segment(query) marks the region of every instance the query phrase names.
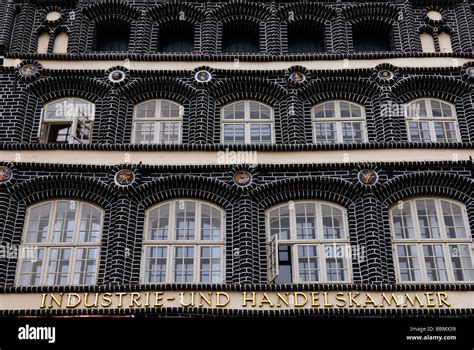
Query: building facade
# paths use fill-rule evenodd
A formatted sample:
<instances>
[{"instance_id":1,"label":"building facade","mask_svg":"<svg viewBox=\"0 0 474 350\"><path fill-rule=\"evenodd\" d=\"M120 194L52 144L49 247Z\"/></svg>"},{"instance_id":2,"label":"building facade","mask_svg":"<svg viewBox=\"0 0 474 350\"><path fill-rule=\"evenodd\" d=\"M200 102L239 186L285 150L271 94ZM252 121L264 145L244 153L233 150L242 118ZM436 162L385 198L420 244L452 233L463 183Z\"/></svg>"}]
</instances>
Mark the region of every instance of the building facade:
<instances>
[{"instance_id":1,"label":"building facade","mask_svg":"<svg viewBox=\"0 0 474 350\"><path fill-rule=\"evenodd\" d=\"M326 315L403 316L420 315L473 316L473 287L474 169L472 161L474 136L474 4L459 0L372 2L172 1L7 0L0 3L0 228L0 308L3 315L228 315L321 316Z\"/></svg>"}]
</instances>

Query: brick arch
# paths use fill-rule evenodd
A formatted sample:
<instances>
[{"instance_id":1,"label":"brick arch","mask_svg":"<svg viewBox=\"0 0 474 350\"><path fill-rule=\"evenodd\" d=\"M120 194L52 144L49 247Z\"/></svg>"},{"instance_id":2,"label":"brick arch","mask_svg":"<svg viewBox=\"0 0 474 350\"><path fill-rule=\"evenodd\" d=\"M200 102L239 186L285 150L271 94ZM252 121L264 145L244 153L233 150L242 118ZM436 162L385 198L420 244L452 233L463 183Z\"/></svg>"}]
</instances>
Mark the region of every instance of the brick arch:
<instances>
[{"instance_id":1,"label":"brick arch","mask_svg":"<svg viewBox=\"0 0 474 350\"><path fill-rule=\"evenodd\" d=\"M337 14L337 11L333 7L325 5L318 3L302 2L300 3L294 3L285 5L281 7L278 12L279 17L281 21L286 22L290 21L289 18L289 13L292 12L294 16L292 17L295 21L303 19L309 19L322 22L327 22L334 18Z\"/></svg>"},{"instance_id":2,"label":"brick arch","mask_svg":"<svg viewBox=\"0 0 474 350\"><path fill-rule=\"evenodd\" d=\"M57 175L53 176L36 177L17 184L9 188L8 191L14 200L27 206L39 201L57 198L71 198L89 201L98 205L104 208L110 205L116 195L115 191L108 185L99 180L89 177L74 175Z\"/></svg>"},{"instance_id":3,"label":"brick arch","mask_svg":"<svg viewBox=\"0 0 474 350\"><path fill-rule=\"evenodd\" d=\"M335 178L323 177L300 177L298 178L290 178L276 181L262 185L251 191L252 196L257 200L262 208L266 209L278 204L288 201L293 200L307 199L322 200L333 202L347 208L353 205L354 201L362 194L362 187L353 184L345 180Z\"/></svg>"},{"instance_id":4,"label":"brick arch","mask_svg":"<svg viewBox=\"0 0 474 350\"><path fill-rule=\"evenodd\" d=\"M194 24L202 22L206 14L199 8L189 3L174 3L162 3L156 6L149 10L148 14L154 21L158 23L162 23L172 21L181 21L183 20ZM184 19L180 17L182 12L184 15Z\"/></svg>"},{"instance_id":5,"label":"brick arch","mask_svg":"<svg viewBox=\"0 0 474 350\"><path fill-rule=\"evenodd\" d=\"M313 105L332 99L346 99L357 103L364 104L381 91L379 87L373 82L358 78L333 77L329 78L317 79L304 86L300 92L304 100Z\"/></svg>"},{"instance_id":6,"label":"brick arch","mask_svg":"<svg viewBox=\"0 0 474 350\"><path fill-rule=\"evenodd\" d=\"M474 181L466 177L451 173L442 173L431 171L424 171L404 175L396 177L386 182L376 189L375 193L382 203L383 207L388 208L400 200L412 197L423 196L436 196L445 197L457 200L467 205L469 204L474 205L472 198L474 191Z\"/></svg>"},{"instance_id":7,"label":"brick arch","mask_svg":"<svg viewBox=\"0 0 474 350\"><path fill-rule=\"evenodd\" d=\"M127 4L122 2L118 2L111 0L107 0L99 3L94 3L88 6L83 9L83 13L91 20L95 22L108 19L113 19L122 20L130 23L136 20L140 17L140 10L136 7Z\"/></svg>"},{"instance_id":8,"label":"brick arch","mask_svg":"<svg viewBox=\"0 0 474 350\"><path fill-rule=\"evenodd\" d=\"M271 15L271 10L266 6L262 4L253 2L248 2L244 0L232 0L224 4L220 5L215 9L213 10L212 15L218 21L225 22L233 20L249 20L255 23L266 21Z\"/></svg>"},{"instance_id":9,"label":"brick arch","mask_svg":"<svg viewBox=\"0 0 474 350\"><path fill-rule=\"evenodd\" d=\"M437 76L424 76L418 75L405 78L394 84L392 91L393 95L401 102L404 103L416 98L423 97L435 97L446 100L453 103L461 96L466 94L473 90L472 86L469 84L460 80L449 77Z\"/></svg>"},{"instance_id":10,"label":"brick arch","mask_svg":"<svg viewBox=\"0 0 474 350\"><path fill-rule=\"evenodd\" d=\"M180 80L167 78L168 77L152 77L139 80L136 80L120 89L133 103L138 103L148 99L153 99L161 97L171 99L181 103L189 102L198 90L193 86Z\"/></svg>"},{"instance_id":11,"label":"brick arch","mask_svg":"<svg viewBox=\"0 0 474 350\"><path fill-rule=\"evenodd\" d=\"M374 20L383 22L389 25L393 25L397 19L399 14L398 8L389 4L390 3L382 4L378 4L364 3L359 5L350 6L343 10L343 14L348 21L352 24L367 21L374 21Z\"/></svg>"},{"instance_id":12,"label":"brick arch","mask_svg":"<svg viewBox=\"0 0 474 350\"><path fill-rule=\"evenodd\" d=\"M108 92L110 88L107 84L92 78L81 76L76 76L69 74L69 75L44 78L36 81L28 86L28 91L34 94L38 98L44 102L51 101L58 98L67 97L80 97L95 102L103 98Z\"/></svg>"},{"instance_id":13,"label":"brick arch","mask_svg":"<svg viewBox=\"0 0 474 350\"><path fill-rule=\"evenodd\" d=\"M193 198L208 201L217 205L225 209L230 208L233 199L240 194L234 190L227 184L222 181L205 177L186 175L173 175L160 178L141 185L134 189L132 195L141 206L146 209L166 200L181 198Z\"/></svg>"},{"instance_id":14,"label":"brick arch","mask_svg":"<svg viewBox=\"0 0 474 350\"><path fill-rule=\"evenodd\" d=\"M283 99L286 94L286 90L279 85L266 79L255 77L234 77L236 78L223 79L211 87L209 93L218 103L223 104L239 99L256 99L271 105L274 105Z\"/></svg>"}]
</instances>

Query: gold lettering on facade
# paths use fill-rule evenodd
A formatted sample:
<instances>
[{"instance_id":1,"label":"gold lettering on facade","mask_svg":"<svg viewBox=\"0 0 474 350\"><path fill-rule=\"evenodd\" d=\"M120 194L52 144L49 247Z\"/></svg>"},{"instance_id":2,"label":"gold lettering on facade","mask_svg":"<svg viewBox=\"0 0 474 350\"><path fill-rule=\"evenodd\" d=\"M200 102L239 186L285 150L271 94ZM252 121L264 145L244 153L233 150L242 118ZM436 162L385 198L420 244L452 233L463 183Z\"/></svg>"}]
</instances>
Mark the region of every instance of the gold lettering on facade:
<instances>
[{"instance_id":1,"label":"gold lettering on facade","mask_svg":"<svg viewBox=\"0 0 474 350\"><path fill-rule=\"evenodd\" d=\"M358 292L354 292L354 297L352 292L350 292L348 293L349 299L349 307L353 307L355 303L356 307L360 307L362 305L355 299L361 294Z\"/></svg>"},{"instance_id":2,"label":"gold lettering on facade","mask_svg":"<svg viewBox=\"0 0 474 350\"><path fill-rule=\"evenodd\" d=\"M95 296L94 303L90 304L88 304L88 298L90 293L85 293L84 300L84 305L86 308L97 307L98 305L98 301L99 293L95 293Z\"/></svg>"},{"instance_id":3,"label":"gold lettering on facade","mask_svg":"<svg viewBox=\"0 0 474 350\"><path fill-rule=\"evenodd\" d=\"M400 304L399 300L395 297L393 293L391 293L390 298L390 300L385 293L382 293L382 300L379 306L382 307L384 306L384 301L390 306L392 305L392 301L395 303L396 307L400 307L401 304Z\"/></svg>"},{"instance_id":4,"label":"gold lettering on facade","mask_svg":"<svg viewBox=\"0 0 474 350\"><path fill-rule=\"evenodd\" d=\"M101 304L102 307L109 307L112 303L112 299L111 301L112 294L110 293L104 293L102 300L103 300Z\"/></svg>"},{"instance_id":5,"label":"gold lettering on facade","mask_svg":"<svg viewBox=\"0 0 474 350\"><path fill-rule=\"evenodd\" d=\"M59 297L58 298L53 294L51 292L50 297L50 303L48 307L51 308L53 307L53 300L59 308L60 307L61 307L63 295L63 293L59 293Z\"/></svg>"},{"instance_id":6,"label":"gold lettering on facade","mask_svg":"<svg viewBox=\"0 0 474 350\"><path fill-rule=\"evenodd\" d=\"M427 307L435 307L436 305L437 304L433 303L434 301L434 293L432 292L425 292L424 295L425 293L427 303L426 304Z\"/></svg>"},{"instance_id":7,"label":"gold lettering on facade","mask_svg":"<svg viewBox=\"0 0 474 350\"><path fill-rule=\"evenodd\" d=\"M145 301L144 305L145 307L149 307L150 305L149 301L150 293L151 292L146 292L145 295Z\"/></svg>"},{"instance_id":8,"label":"gold lettering on facade","mask_svg":"<svg viewBox=\"0 0 474 350\"><path fill-rule=\"evenodd\" d=\"M154 306L157 307L162 307L163 305L161 301L163 300L163 294L165 293L161 292L155 292L155 301Z\"/></svg>"},{"instance_id":9,"label":"gold lettering on facade","mask_svg":"<svg viewBox=\"0 0 474 350\"><path fill-rule=\"evenodd\" d=\"M412 299L408 293L405 293L405 302L403 306L406 308L409 302L413 307L418 302L420 307L423 307L424 305L421 301L417 293L414 294L414 298Z\"/></svg>"},{"instance_id":10,"label":"gold lettering on facade","mask_svg":"<svg viewBox=\"0 0 474 350\"><path fill-rule=\"evenodd\" d=\"M335 305L340 308L344 307L346 305L346 301L344 297L344 293L342 292L337 292L336 296L336 300L339 302Z\"/></svg>"},{"instance_id":11,"label":"gold lettering on facade","mask_svg":"<svg viewBox=\"0 0 474 350\"><path fill-rule=\"evenodd\" d=\"M252 303L251 306L256 306L256 292L251 292L251 298L247 297L247 292L243 292L242 295L242 306L245 307L246 307L248 302L250 302Z\"/></svg>"},{"instance_id":12,"label":"gold lettering on facade","mask_svg":"<svg viewBox=\"0 0 474 350\"><path fill-rule=\"evenodd\" d=\"M287 306L289 306L289 293L287 292L286 291L285 296L278 292L277 295L278 300L277 307L280 307L281 305L280 301L284 303Z\"/></svg>"},{"instance_id":13,"label":"gold lettering on facade","mask_svg":"<svg viewBox=\"0 0 474 350\"><path fill-rule=\"evenodd\" d=\"M212 292L207 293L208 295L208 297L205 296L204 293L200 292L199 294L201 301L202 302L198 305L201 307L205 305L203 305L203 300L205 301L207 305L211 307L212 305Z\"/></svg>"},{"instance_id":14,"label":"gold lettering on facade","mask_svg":"<svg viewBox=\"0 0 474 350\"><path fill-rule=\"evenodd\" d=\"M311 295L312 302L311 305L313 307L318 307L320 306L319 301L319 292L312 292Z\"/></svg>"},{"instance_id":15,"label":"gold lettering on facade","mask_svg":"<svg viewBox=\"0 0 474 350\"><path fill-rule=\"evenodd\" d=\"M45 308L45 301L47 293L46 295L45 293L43 294L42 295L40 307L41 308Z\"/></svg>"},{"instance_id":16,"label":"gold lettering on facade","mask_svg":"<svg viewBox=\"0 0 474 350\"><path fill-rule=\"evenodd\" d=\"M452 305L447 301L448 297L446 293L442 292L438 292L437 294L439 303L438 304L441 308L442 304L444 304L448 307Z\"/></svg>"},{"instance_id":17,"label":"gold lettering on facade","mask_svg":"<svg viewBox=\"0 0 474 350\"><path fill-rule=\"evenodd\" d=\"M372 297L370 293L366 293L366 299L364 305L364 307L367 307L367 304L371 304L375 307L379 306L378 305Z\"/></svg>"},{"instance_id":18,"label":"gold lettering on facade","mask_svg":"<svg viewBox=\"0 0 474 350\"><path fill-rule=\"evenodd\" d=\"M189 302L187 303L185 303L184 298L185 293L183 292L182 292L178 295L180 295L180 304L184 307L186 307L195 306L194 302L194 298L195 294L196 293L192 292L190 294Z\"/></svg>"},{"instance_id":19,"label":"gold lettering on facade","mask_svg":"<svg viewBox=\"0 0 474 350\"><path fill-rule=\"evenodd\" d=\"M271 307L274 307L274 305L273 303L268 296L266 292L264 292L262 298L262 300L260 302L259 307L263 307L266 303L267 304Z\"/></svg>"},{"instance_id":20,"label":"gold lettering on facade","mask_svg":"<svg viewBox=\"0 0 474 350\"><path fill-rule=\"evenodd\" d=\"M294 292L294 307L303 307L306 305L307 301L307 296L305 293L299 292ZM301 299L305 301L300 302L298 301Z\"/></svg>"},{"instance_id":21,"label":"gold lettering on facade","mask_svg":"<svg viewBox=\"0 0 474 350\"><path fill-rule=\"evenodd\" d=\"M139 301L141 297L140 293L135 292L131 292L133 293L130 293L130 302L129 306L132 307L135 305L138 307L142 306L141 305L139 302Z\"/></svg>"},{"instance_id":22,"label":"gold lettering on facade","mask_svg":"<svg viewBox=\"0 0 474 350\"><path fill-rule=\"evenodd\" d=\"M227 293L223 292L219 292L217 293L216 294L216 307L224 307L228 305L230 301L230 297Z\"/></svg>"},{"instance_id":23,"label":"gold lettering on facade","mask_svg":"<svg viewBox=\"0 0 474 350\"><path fill-rule=\"evenodd\" d=\"M324 298L324 307L331 307L335 306L333 304L328 302L328 292L324 292L323 294Z\"/></svg>"},{"instance_id":24,"label":"gold lettering on facade","mask_svg":"<svg viewBox=\"0 0 474 350\"><path fill-rule=\"evenodd\" d=\"M119 299L117 306L118 307L123 307L123 296L124 296L128 293L122 292L118 293L115 293L116 297L117 295Z\"/></svg>"},{"instance_id":25,"label":"gold lettering on facade","mask_svg":"<svg viewBox=\"0 0 474 350\"><path fill-rule=\"evenodd\" d=\"M68 293L67 300L66 308L74 308L81 304L81 300L80 295L76 293Z\"/></svg>"}]
</instances>

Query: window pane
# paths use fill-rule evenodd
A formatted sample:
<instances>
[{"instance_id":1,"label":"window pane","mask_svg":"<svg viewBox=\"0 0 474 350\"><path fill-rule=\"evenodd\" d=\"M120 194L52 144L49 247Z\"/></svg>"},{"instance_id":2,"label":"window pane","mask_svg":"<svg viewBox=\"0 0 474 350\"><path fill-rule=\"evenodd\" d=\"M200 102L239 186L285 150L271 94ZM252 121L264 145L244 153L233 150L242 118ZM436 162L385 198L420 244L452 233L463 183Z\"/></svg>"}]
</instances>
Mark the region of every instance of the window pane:
<instances>
[{"instance_id":1,"label":"window pane","mask_svg":"<svg viewBox=\"0 0 474 350\"><path fill-rule=\"evenodd\" d=\"M95 284L96 278L96 270L98 255L98 248L77 248L76 254L73 285L90 285Z\"/></svg>"},{"instance_id":2,"label":"window pane","mask_svg":"<svg viewBox=\"0 0 474 350\"><path fill-rule=\"evenodd\" d=\"M75 201L58 201L56 207L56 214L53 226L52 238L52 242L72 242L74 233L74 229L76 224L75 220L77 207L79 203Z\"/></svg>"},{"instance_id":3,"label":"window pane","mask_svg":"<svg viewBox=\"0 0 474 350\"><path fill-rule=\"evenodd\" d=\"M410 203L406 202L408 203L403 203L399 206L396 207L391 210L392 223L393 227L394 235L396 239L412 239L415 237L411 207Z\"/></svg>"},{"instance_id":4,"label":"window pane","mask_svg":"<svg viewBox=\"0 0 474 350\"><path fill-rule=\"evenodd\" d=\"M177 201L175 204L175 240L195 240L196 215L196 203L188 201Z\"/></svg>"},{"instance_id":5,"label":"window pane","mask_svg":"<svg viewBox=\"0 0 474 350\"><path fill-rule=\"evenodd\" d=\"M351 116L351 105L348 103L344 102L340 102L340 110L341 118L350 118Z\"/></svg>"},{"instance_id":6,"label":"window pane","mask_svg":"<svg viewBox=\"0 0 474 350\"><path fill-rule=\"evenodd\" d=\"M457 142L458 140L456 133L455 124L452 122L435 122L434 125L435 133L437 142Z\"/></svg>"},{"instance_id":7,"label":"window pane","mask_svg":"<svg viewBox=\"0 0 474 350\"><path fill-rule=\"evenodd\" d=\"M223 143L226 144L241 144L245 143L245 124L225 124L224 127Z\"/></svg>"},{"instance_id":8,"label":"window pane","mask_svg":"<svg viewBox=\"0 0 474 350\"><path fill-rule=\"evenodd\" d=\"M295 204L296 229L296 235L298 240L305 239L316 239L316 208L315 204L311 204Z\"/></svg>"},{"instance_id":9,"label":"window pane","mask_svg":"<svg viewBox=\"0 0 474 350\"><path fill-rule=\"evenodd\" d=\"M237 102L232 104L225 107L224 106L224 111L223 115L224 119L244 119L245 117L245 104L242 100L241 102Z\"/></svg>"},{"instance_id":10,"label":"window pane","mask_svg":"<svg viewBox=\"0 0 474 350\"><path fill-rule=\"evenodd\" d=\"M157 102L158 101L152 100L154 101L149 101L141 104L136 107L136 113L135 117L138 118L145 118L149 119L158 117L157 116L156 110Z\"/></svg>"},{"instance_id":11,"label":"window pane","mask_svg":"<svg viewBox=\"0 0 474 350\"><path fill-rule=\"evenodd\" d=\"M282 240L286 240L290 239L290 223L289 210L288 205L284 207L278 208L273 210L269 213L270 227L270 232L271 236L278 235L278 239Z\"/></svg>"},{"instance_id":12,"label":"window pane","mask_svg":"<svg viewBox=\"0 0 474 350\"><path fill-rule=\"evenodd\" d=\"M445 263L445 259L442 245L423 245L423 252L427 277L428 281L447 281L448 279L446 267Z\"/></svg>"},{"instance_id":13,"label":"window pane","mask_svg":"<svg viewBox=\"0 0 474 350\"><path fill-rule=\"evenodd\" d=\"M337 142L336 128L336 123L315 123L314 125L315 139L316 144L317 143L330 144Z\"/></svg>"},{"instance_id":14,"label":"window pane","mask_svg":"<svg viewBox=\"0 0 474 350\"><path fill-rule=\"evenodd\" d=\"M201 204L201 240L221 240L221 222L222 216L221 212L217 209L205 204Z\"/></svg>"},{"instance_id":15,"label":"window pane","mask_svg":"<svg viewBox=\"0 0 474 350\"><path fill-rule=\"evenodd\" d=\"M179 122L161 122L160 125L160 135L159 139L161 144L178 144L181 132L181 123Z\"/></svg>"},{"instance_id":16,"label":"window pane","mask_svg":"<svg viewBox=\"0 0 474 350\"><path fill-rule=\"evenodd\" d=\"M325 245L324 249L327 281L331 282L344 281L349 280L348 271L348 263L347 259L344 255L344 246L340 245Z\"/></svg>"},{"instance_id":17,"label":"window pane","mask_svg":"<svg viewBox=\"0 0 474 350\"><path fill-rule=\"evenodd\" d=\"M34 207L29 210L28 225L24 242L28 243L46 243L48 236L49 221L51 213L52 207L51 203L46 203L41 205Z\"/></svg>"},{"instance_id":18,"label":"window pane","mask_svg":"<svg viewBox=\"0 0 474 350\"><path fill-rule=\"evenodd\" d=\"M416 245L396 245L396 250L397 254L400 273L400 278L401 282L421 281L421 274L418 255Z\"/></svg>"},{"instance_id":19,"label":"window pane","mask_svg":"<svg viewBox=\"0 0 474 350\"><path fill-rule=\"evenodd\" d=\"M315 119L330 118L335 118L335 106L334 102L329 102L321 105L316 106L313 110L313 116Z\"/></svg>"},{"instance_id":20,"label":"window pane","mask_svg":"<svg viewBox=\"0 0 474 350\"><path fill-rule=\"evenodd\" d=\"M145 256L144 279L144 283L163 283L167 282L166 278L167 264L167 247L153 246L148 246L145 250Z\"/></svg>"},{"instance_id":21,"label":"window pane","mask_svg":"<svg viewBox=\"0 0 474 350\"><path fill-rule=\"evenodd\" d=\"M270 144L272 140L271 136L272 134L271 129L271 125L269 124L250 124L250 142L253 144Z\"/></svg>"},{"instance_id":22,"label":"window pane","mask_svg":"<svg viewBox=\"0 0 474 350\"><path fill-rule=\"evenodd\" d=\"M200 283L222 283L221 276L222 271L221 260L221 247L203 246L201 249L200 272Z\"/></svg>"},{"instance_id":23,"label":"window pane","mask_svg":"<svg viewBox=\"0 0 474 350\"><path fill-rule=\"evenodd\" d=\"M343 142L346 143L359 143L364 142L363 124L360 122L343 122L342 125L342 132Z\"/></svg>"},{"instance_id":24,"label":"window pane","mask_svg":"<svg viewBox=\"0 0 474 350\"><path fill-rule=\"evenodd\" d=\"M68 279L69 265L71 260L71 256L72 248L51 248L49 254L49 261L47 271L47 276L46 285L67 285Z\"/></svg>"},{"instance_id":25,"label":"window pane","mask_svg":"<svg viewBox=\"0 0 474 350\"><path fill-rule=\"evenodd\" d=\"M322 217L323 227L323 235L324 239L344 239L344 230L343 217L342 210L329 205L321 204Z\"/></svg>"},{"instance_id":26,"label":"window pane","mask_svg":"<svg viewBox=\"0 0 474 350\"><path fill-rule=\"evenodd\" d=\"M194 281L194 247L190 246L186 246L182 247L175 247L174 256L173 270L174 282L179 283L190 283Z\"/></svg>"},{"instance_id":27,"label":"window pane","mask_svg":"<svg viewBox=\"0 0 474 350\"><path fill-rule=\"evenodd\" d=\"M436 211L435 200L416 200L416 206L417 210L420 233L422 238L440 238L440 230Z\"/></svg>"},{"instance_id":28,"label":"window pane","mask_svg":"<svg viewBox=\"0 0 474 350\"><path fill-rule=\"evenodd\" d=\"M149 212L148 219L148 229L147 240L168 240L169 222L170 218L169 214L170 210L170 204L164 204L153 210Z\"/></svg>"},{"instance_id":29,"label":"window pane","mask_svg":"<svg viewBox=\"0 0 474 350\"><path fill-rule=\"evenodd\" d=\"M453 269L453 273L455 281L474 281L474 270L472 262L472 258L470 248L468 244L453 244L448 247L451 259Z\"/></svg>"},{"instance_id":30,"label":"window pane","mask_svg":"<svg viewBox=\"0 0 474 350\"><path fill-rule=\"evenodd\" d=\"M467 238L467 231L465 224L464 215L462 209L459 205L446 201L441 201L443 215L446 232L448 238Z\"/></svg>"},{"instance_id":31,"label":"window pane","mask_svg":"<svg viewBox=\"0 0 474 350\"><path fill-rule=\"evenodd\" d=\"M409 122L408 125L409 125L409 129L410 141L415 142L430 142L431 140L428 122Z\"/></svg>"},{"instance_id":32,"label":"window pane","mask_svg":"<svg viewBox=\"0 0 474 350\"><path fill-rule=\"evenodd\" d=\"M406 109L405 112L406 117L412 119L425 118L427 117L427 113L426 104L424 100L420 100L409 104Z\"/></svg>"},{"instance_id":33,"label":"window pane","mask_svg":"<svg viewBox=\"0 0 474 350\"><path fill-rule=\"evenodd\" d=\"M19 262L20 269L19 278L17 284L20 286L38 286L42 284L41 281L43 264L45 257L45 248L37 248L29 251L32 253L30 256L24 256Z\"/></svg>"},{"instance_id":34,"label":"window pane","mask_svg":"<svg viewBox=\"0 0 474 350\"><path fill-rule=\"evenodd\" d=\"M297 245L298 258L299 280L302 282L316 282L320 280L319 273L319 265L318 260L317 245Z\"/></svg>"},{"instance_id":35,"label":"window pane","mask_svg":"<svg viewBox=\"0 0 474 350\"><path fill-rule=\"evenodd\" d=\"M82 209L80 221L80 227L78 241L81 242L98 242L100 238L101 228L101 212L95 208L86 204L82 204Z\"/></svg>"},{"instance_id":36,"label":"window pane","mask_svg":"<svg viewBox=\"0 0 474 350\"><path fill-rule=\"evenodd\" d=\"M134 140L136 144L151 144L155 143L155 123L134 123L134 128L135 132L134 136Z\"/></svg>"},{"instance_id":37,"label":"window pane","mask_svg":"<svg viewBox=\"0 0 474 350\"><path fill-rule=\"evenodd\" d=\"M180 112L180 105L167 101L161 101L161 105L160 116L161 118L170 119L168 118L178 119L181 117Z\"/></svg>"}]
</instances>

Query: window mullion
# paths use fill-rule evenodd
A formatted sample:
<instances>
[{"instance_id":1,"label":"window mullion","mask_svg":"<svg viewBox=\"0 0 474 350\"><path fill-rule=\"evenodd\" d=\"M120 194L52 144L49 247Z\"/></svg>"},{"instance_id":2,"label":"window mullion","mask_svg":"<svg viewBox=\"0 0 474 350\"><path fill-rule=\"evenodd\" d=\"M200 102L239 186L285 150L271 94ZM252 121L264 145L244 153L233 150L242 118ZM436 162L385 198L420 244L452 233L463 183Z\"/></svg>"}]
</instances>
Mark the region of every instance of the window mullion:
<instances>
[{"instance_id":1,"label":"window mullion","mask_svg":"<svg viewBox=\"0 0 474 350\"><path fill-rule=\"evenodd\" d=\"M201 251L200 246L199 244L195 244L194 247L195 247L194 252L194 274L193 283L200 283L200 260L201 258L200 249ZM212 252L210 252L210 253L212 257Z\"/></svg>"},{"instance_id":2,"label":"window mullion","mask_svg":"<svg viewBox=\"0 0 474 350\"><path fill-rule=\"evenodd\" d=\"M441 200L437 199L435 199L435 207L437 212L437 216L438 224L440 232L440 240L446 241L448 238L446 233L446 229L444 221L444 217L442 209ZM451 211L451 215L452 213L452 209L450 209Z\"/></svg>"},{"instance_id":3,"label":"window mullion","mask_svg":"<svg viewBox=\"0 0 474 350\"><path fill-rule=\"evenodd\" d=\"M71 250L71 256L70 265L68 269L68 275L67 277L68 285L73 285L74 268L75 268L76 260L76 248L72 246L70 247L69 247ZM65 247L66 250L68 247Z\"/></svg>"},{"instance_id":4,"label":"window mullion","mask_svg":"<svg viewBox=\"0 0 474 350\"><path fill-rule=\"evenodd\" d=\"M454 272L452 264L450 252L450 248L448 242L445 242L442 246L443 253L445 258L445 264L447 272L448 281L455 281L454 274ZM461 266L462 270L464 270L464 268L462 264L462 260L460 256ZM459 251L459 245L456 245L458 249ZM460 252L457 253L460 254Z\"/></svg>"},{"instance_id":5,"label":"window mullion","mask_svg":"<svg viewBox=\"0 0 474 350\"><path fill-rule=\"evenodd\" d=\"M50 252L51 248L49 247L44 247L45 251L44 252L44 259L42 269L42 276L40 276L40 285L47 285L47 280L48 268L50 257Z\"/></svg>"},{"instance_id":6,"label":"window mullion","mask_svg":"<svg viewBox=\"0 0 474 350\"><path fill-rule=\"evenodd\" d=\"M318 259L320 261L318 261L320 268L320 277L319 282L326 282L327 280L326 264L326 260L324 256L324 243L317 245Z\"/></svg>"},{"instance_id":7,"label":"window mullion","mask_svg":"<svg viewBox=\"0 0 474 350\"><path fill-rule=\"evenodd\" d=\"M425 259L423 251L423 244L417 244L416 246L418 254L419 263L422 276L422 281L428 282L428 278L425 263Z\"/></svg>"}]
</instances>

